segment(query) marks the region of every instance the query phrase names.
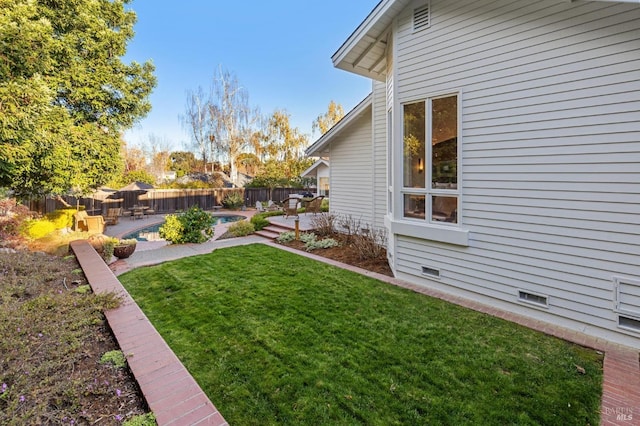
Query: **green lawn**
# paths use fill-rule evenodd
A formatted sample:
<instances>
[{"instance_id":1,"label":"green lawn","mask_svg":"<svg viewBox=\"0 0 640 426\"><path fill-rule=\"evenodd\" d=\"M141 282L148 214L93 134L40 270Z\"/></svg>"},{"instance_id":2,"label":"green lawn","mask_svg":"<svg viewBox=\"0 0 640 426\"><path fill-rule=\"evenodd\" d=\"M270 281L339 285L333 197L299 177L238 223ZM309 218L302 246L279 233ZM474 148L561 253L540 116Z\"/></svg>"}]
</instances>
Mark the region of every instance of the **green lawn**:
<instances>
[{"instance_id":1,"label":"green lawn","mask_svg":"<svg viewBox=\"0 0 640 426\"><path fill-rule=\"evenodd\" d=\"M598 424L602 374L602 355L508 322L263 245L258 244L217 250L208 255L187 258L129 272L119 278L207 394L231 425L302 424L370 424L374 425L461 424L496 425L502 424L589 425Z\"/></svg>"}]
</instances>

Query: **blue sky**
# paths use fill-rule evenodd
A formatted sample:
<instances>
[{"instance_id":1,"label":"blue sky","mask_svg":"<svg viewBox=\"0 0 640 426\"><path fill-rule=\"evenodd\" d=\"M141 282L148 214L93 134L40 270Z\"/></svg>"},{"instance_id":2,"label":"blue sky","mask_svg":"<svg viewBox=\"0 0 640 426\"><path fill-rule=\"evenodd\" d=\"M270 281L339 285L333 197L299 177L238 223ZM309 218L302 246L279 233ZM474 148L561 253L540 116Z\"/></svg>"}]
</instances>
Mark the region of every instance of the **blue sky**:
<instances>
[{"instance_id":1,"label":"blue sky","mask_svg":"<svg viewBox=\"0 0 640 426\"><path fill-rule=\"evenodd\" d=\"M139 145L148 142L151 136L168 144L171 150L186 149L189 138L178 117L185 111L186 92L200 86L208 88L216 69L220 66L236 75L240 84L248 90L250 105L260 108L262 114L269 115L276 109L285 109L290 115L291 124L310 136L310 143L319 138L318 132L312 136L312 122L319 115L325 112L331 99L340 104L347 113L371 91L371 80L332 67L331 57L377 4L379 0L328 0L320 1L280 0L254 1L187 0L182 2L135 0L127 6L137 13L136 35L127 48L126 62L152 60L156 68L157 86L151 97L152 111L124 136L129 145Z\"/></svg>"}]
</instances>

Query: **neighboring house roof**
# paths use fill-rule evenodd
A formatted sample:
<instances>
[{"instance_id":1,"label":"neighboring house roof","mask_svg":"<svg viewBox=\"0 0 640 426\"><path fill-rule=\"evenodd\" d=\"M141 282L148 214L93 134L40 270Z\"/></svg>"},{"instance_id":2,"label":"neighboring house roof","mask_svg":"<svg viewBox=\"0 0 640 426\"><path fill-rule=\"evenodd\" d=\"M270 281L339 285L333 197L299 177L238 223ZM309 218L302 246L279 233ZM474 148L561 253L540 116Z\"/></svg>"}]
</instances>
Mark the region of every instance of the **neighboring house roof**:
<instances>
[{"instance_id":1,"label":"neighboring house roof","mask_svg":"<svg viewBox=\"0 0 640 426\"><path fill-rule=\"evenodd\" d=\"M349 112L337 123L328 131L309 147L305 151L308 156L321 156L327 146L334 138L345 130L349 125L363 114L370 110L372 103L372 94L370 94L365 98Z\"/></svg>"},{"instance_id":2,"label":"neighboring house roof","mask_svg":"<svg viewBox=\"0 0 640 426\"><path fill-rule=\"evenodd\" d=\"M310 174L316 170L319 166L323 165L327 167L329 167L329 162L323 159L319 159L311 166L302 173L301 174L302 178Z\"/></svg>"},{"instance_id":3,"label":"neighboring house roof","mask_svg":"<svg viewBox=\"0 0 640 426\"><path fill-rule=\"evenodd\" d=\"M386 58L391 24L395 17L413 0L381 0L365 19L334 54L332 60L335 67L350 72L377 80L384 81L386 76ZM587 0L592 1L630 3L640 3L640 0ZM557 0L563 2L568 0Z\"/></svg>"}]
</instances>

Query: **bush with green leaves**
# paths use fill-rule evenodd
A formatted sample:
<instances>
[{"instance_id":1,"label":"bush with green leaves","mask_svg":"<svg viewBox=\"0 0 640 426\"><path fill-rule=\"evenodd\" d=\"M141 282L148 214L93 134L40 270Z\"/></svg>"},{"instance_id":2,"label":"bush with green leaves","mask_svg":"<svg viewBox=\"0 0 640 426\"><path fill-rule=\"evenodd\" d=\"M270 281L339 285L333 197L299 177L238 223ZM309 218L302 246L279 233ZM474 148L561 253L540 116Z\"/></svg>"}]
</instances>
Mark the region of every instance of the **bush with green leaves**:
<instances>
[{"instance_id":1,"label":"bush with green leaves","mask_svg":"<svg viewBox=\"0 0 640 426\"><path fill-rule=\"evenodd\" d=\"M44 237L56 231L55 224L45 218L35 219L29 220L24 223L23 232L25 236L33 240L39 239Z\"/></svg>"},{"instance_id":2,"label":"bush with green leaves","mask_svg":"<svg viewBox=\"0 0 640 426\"><path fill-rule=\"evenodd\" d=\"M241 220L243 221L236 222L229 226L228 232L235 237L239 237L249 235L255 231L254 226L251 222L245 220Z\"/></svg>"},{"instance_id":3,"label":"bush with green leaves","mask_svg":"<svg viewBox=\"0 0 640 426\"><path fill-rule=\"evenodd\" d=\"M180 219L178 214L170 214L165 216L165 222L159 229L159 236L167 241L177 244L181 242L184 231L184 227Z\"/></svg>"},{"instance_id":4,"label":"bush with green leaves","mask_svg":"<svg viewBox=\"0 0 640 426\"><path fill-rule=\"evenodd\" d=\"M243 195L239 192L231 192L225 196L222 202L226 209L236 210L244 204L244 200Z\"/></svg>"},{"instance_id":5,"label":"bush with green leaves","mask_svg":"<svg viewBox=\"0 0 640 426\"><path fill-rule=\"evenodd\" d=\"M212 215L208 213L196 206L192 206L188 211L178 214L165 216L165 223L160 227L159 232L160 237L174 244L195 243L201 243L210 239L214 234L213 226L215 219Z\"/></svg>"},{"instance_id":6,"label":"bush with green leaves","mask_svg":"<svg viewBox=\"0 0 640 426\"><path fill-rule=\"evenodd\" d=\"M72 208L66 209L59 209L45 215L44 217L25 221L22 227L22 233L27 237L34 240L42 238L52 233L57 230L71 228L73 224L73 216L77 210Z\"/></svg>"},{"instance_id":7,"label":"bush with green leaves","mask_svg":"<svg viewBox=\"0 0 640 426\"><path fill-rule=\"evenodd\" d=\"M115 246L119 244L119 240L116 238L107 238L103 240L102 247L102 256L105 262L108 264L113 256Z\"/></svg>"},{"instance_id":8,"label":"bush with green leaves","mask_svg":"<svg viewBox=\"0 0 640 426\"><path fill-rule=\"evenodd\" d=\"M270 224L270 222L266 219L265 214L266 213L258 213L251 217L250 221L254 228L254 231L259 231Z\"/></svg>"},{"instance_id":9,"label":"bush with green leaves","mask_svg":"<svg viewBox=\"0 0 640 426\"><path fill-rule=\"evenodd\" d=\"M73 208L66 208L64 209L59 209L47 214L45 217L55 225L55 229L59 229L72 228L74 219L73 216L77 211L77 210Z\"/></svg>"}]
</instances>

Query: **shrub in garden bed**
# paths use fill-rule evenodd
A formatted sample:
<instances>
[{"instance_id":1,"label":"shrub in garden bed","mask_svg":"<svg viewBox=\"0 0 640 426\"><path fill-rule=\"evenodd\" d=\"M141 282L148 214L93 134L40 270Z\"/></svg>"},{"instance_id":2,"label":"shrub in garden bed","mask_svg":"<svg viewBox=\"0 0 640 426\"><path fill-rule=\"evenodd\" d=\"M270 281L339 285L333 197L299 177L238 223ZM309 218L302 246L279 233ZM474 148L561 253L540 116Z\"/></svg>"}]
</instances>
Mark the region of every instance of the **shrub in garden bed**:
<instances>
[{"instance_id":1,"label":"shrub in garden bed","mask_svg":"<svg viewBox=\"0 0 640 426\"><path fill-rule=\"evenodd\" d=\"M229 226L228 232L235 237L239 237L249 235L254 232L254 225L250 222L245 220L241 220L243 221L236 222Z\"/></svg>"},{"instance_id":2,"label":"shrub in garden bed","mask_svg":"<svg viewBox=\"0 0 640 426\"><path fill-rule=\"evenodd\" d=\"M225 208L232 210L236 210L240 208L244 204L244 200L242 194L238 192L234 192L226 195L222 202Z\"/></svg>"},{"instance_id":3,"label":"shrub in garden bed","mask_svg":"<svg viewBox=\"0 0 640 426\"><path fill-rule=\"evenodd\" d=\"M213 237L214 233L213 225L216 219L213 216L195 205L185 212L180 214L167 215L165 218L165 223L160 227L159 232L160 237L174 244L195 243L201 243L206 241Z\"/></svg>"}]
</instances>

